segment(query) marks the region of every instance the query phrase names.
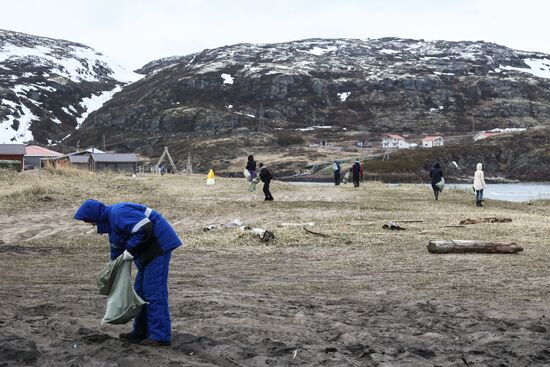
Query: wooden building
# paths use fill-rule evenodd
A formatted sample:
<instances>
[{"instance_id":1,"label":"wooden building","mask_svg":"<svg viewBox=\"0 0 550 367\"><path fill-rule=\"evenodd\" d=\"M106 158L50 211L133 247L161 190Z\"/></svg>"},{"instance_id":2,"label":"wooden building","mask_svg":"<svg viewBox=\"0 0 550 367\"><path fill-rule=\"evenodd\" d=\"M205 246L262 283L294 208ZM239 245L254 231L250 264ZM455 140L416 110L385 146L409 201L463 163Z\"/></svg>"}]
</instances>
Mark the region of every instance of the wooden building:
<instances>
[{"instance_id":1,"label":"wooden building","mask_svg":"<svg viewBox=\"0 0 550 367\"><path fill-rule=\"evenodd\" d=\"M43 168L43 161L58 157L62 157L63 155L62 153L56 152L46 148L38 146L32 145L28 145L25 149L24 163L25 169L39 169Z\"/></svg>"},{"instance_id":2,"label":"wooden building","mask_svg":"<svg viewBox=\"0 0 550 367\"><path fill-rule=\"evenodd\" d=\"M127 172L136 173L138 167L139 159L137 155L133 153L91 153L88 162L90 171L95 171L93 172L102 171Z\"/></svg>"},{"instance_id":3,"label":"wooden building","mask_svg":"<svg viewBox=\"0 0 550 367\"><path fill-rule=\"evenodd\" d=\"M105 153L97 148L92 148L82 151L74 152L63 155L57 157L43 158L42 162L43 166L47 166L56 168L60 168L71 167L83 169L89 169L89 158L90 154L95 153Z\"/></svg>"},{"instance_id":4,"label":"wooden building","mask_svg":"<svg viewBox=\"0 0 550 367\"><path fill-rule=\"evenodd\" d=\"M25 144L0 144L0 168L14 169L19 171L23 171L25 166L24 164L25 148Z\"/></svg>"}]
</instances>

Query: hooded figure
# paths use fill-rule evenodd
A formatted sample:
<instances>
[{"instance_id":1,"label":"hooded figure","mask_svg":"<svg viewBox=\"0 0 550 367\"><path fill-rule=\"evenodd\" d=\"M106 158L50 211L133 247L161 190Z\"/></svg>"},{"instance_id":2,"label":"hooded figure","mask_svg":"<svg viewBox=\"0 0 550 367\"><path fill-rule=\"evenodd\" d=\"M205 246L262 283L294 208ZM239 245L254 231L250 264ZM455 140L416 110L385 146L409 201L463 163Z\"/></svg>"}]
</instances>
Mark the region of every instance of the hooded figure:
<instances>
[{"instance_id":1,"label":"hooded figure","mask_svg":"<svg viewBox=\"0 0 550 367\"><path fill-rule=\"evenodd\" d=\"M437 161L433 166L430 172L431 184L434 193L435 199L436 200L438 200L438 198L440 191L440 187L436 184L440 183L443 178L443 173L440 165Z\"/></svg>"},{"instance_id":2,"label":"hooded figure","mask_svg":"<svg viewBox=\"0 0 550 367\"><path fill-rule=\"evenodd\" d=\"M135 281L134 288L136 292L143 300L147 302L135 318L132 333L119 334L121 339L146 345L170 345L171 339L171 325L168 298L168 273L171 254L174 249L183 244L170 224L157 212L143 205L131 203L120 203L108 206L98 201L89 199L82 204L74 216L75 219L97 225L97 233L109 235L111 261L122 255L125 260L133 260L138 270Z\"/></svg>"},{"instance_id":3,"label":"hooded figure","mask_svg":"<svg viewBox=\"0 0 550 367\"><path fill-rule=\"evenodd\" d=\"M335 160L332 165L332 167L334 174L335 185L339 185L340 183L341 170L341 166L339 162L336 160Z\"/></svg>"},{"instance_id":4,"label":"hooded figure","mask_svg":"<svg viewBox=\"0 0 550 367\"><path fill-rule=\"evenodd\" d=\"M484 178L483 165L482 163L478 163L476 167L476 170L474 174L474 179L473 186L476 193L476 206L479 207L483 207L482 203L483 197L483 191L486 187L486 184Z\"/></svg>"},{"instance_id":5,"label":"hooded figure","mask_svg":"<svg viewBox=\"0 0 550 367\"><path fill-rule=\"evenodd\" d=\"M263 190L265 197L265 201L273 201L274 199L270 191L270 183L273 177L272 174L267 167L264 166L262 162L259 165L260 170L259 172L259 176L262 182L264 183Z\"/></svg>"},{"instance_id":6,"label":"hooded figure","mask_svg":"<svg viewBox=\"0 0 550 367\"><path fill-rule=\"evenodd\" d=\"M253 155L249 155L248 158L247 164L245 169L249 172L249 176L247 178L248 181L252 181L256 176L256 162L254 159Z\"/></svg>"},{"instance_id":7,"label":"hooded figure","mask_svg":"<svg viewBox=\"0 0 550 367\"><path fill-rule=\"evenodd\" d=\"M359 159L357 159L351 169L354 187L358 187L359 185L360 178L362 177L362 168Z\"/></svg>"}]
</instances>

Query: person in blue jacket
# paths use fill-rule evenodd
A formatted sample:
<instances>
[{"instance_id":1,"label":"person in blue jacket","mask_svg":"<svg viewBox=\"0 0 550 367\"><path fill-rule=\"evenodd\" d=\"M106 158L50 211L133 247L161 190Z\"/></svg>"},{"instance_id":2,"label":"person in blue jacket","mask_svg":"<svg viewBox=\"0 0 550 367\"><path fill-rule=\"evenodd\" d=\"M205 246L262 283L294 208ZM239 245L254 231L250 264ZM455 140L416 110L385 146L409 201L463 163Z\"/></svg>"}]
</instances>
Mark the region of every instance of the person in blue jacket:
<instances>
[{"instance_id":1,"label":"person in blue jacket","mask_svg":"<svg viewBox=\"0 0 550 367\"><path fill-rule=\"evenodd\" d=\"M124 340L145 345L159 346L170 345L171 341L171 326L168 297L168 278L169 264L172 251L183 244L169 222L157 212L143 205L132 203L119 203L112 205L105 205L98 201L90 199L84 202L73 217L97 226L97 232L101 234L108 234L110 245L110 254L112 261L121 255L126 260L133 260L138 270L135 281L134 287L138 295L147 302L133 322L133 332L120 334L119 337Z\"/></svg>"}]
</instances>

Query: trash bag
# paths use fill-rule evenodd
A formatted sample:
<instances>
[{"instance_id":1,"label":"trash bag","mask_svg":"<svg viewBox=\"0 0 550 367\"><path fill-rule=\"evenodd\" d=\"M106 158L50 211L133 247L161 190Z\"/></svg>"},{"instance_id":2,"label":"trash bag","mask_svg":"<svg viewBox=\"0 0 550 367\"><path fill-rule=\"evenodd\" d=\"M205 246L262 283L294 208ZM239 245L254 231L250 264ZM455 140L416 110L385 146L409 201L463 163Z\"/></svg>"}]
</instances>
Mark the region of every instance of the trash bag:
<instances>
[{"instance_id":1,"label":"trash bag","mask_svg":"<svg viewBox=\"0 0 550 367\"><path fill-rule=\"evenodd\" d=\"M108 264L100 273L97 278L97 283L101 294L105 295L106 291L108 296L106 310L101 323L120 324L124 324L130 321L140 312L141 308L146 302L140 298L132 287L131 276L131 261L124 261L121 254L118 258Z\"/></svg>"},{"instance_id":2,"label":"trash bag","mask_svg":"<svg viewBox=\"0 0 550 367\"><path fill-rule=\"evenodd\" d=\"M252 179L251 173L245 168L243 171L244 176L249 183Z\"/></svg>"},{"instance_id":3,"label":"trash bag","mask_svg":"<svg viewBox=\"0 0 550 367\"><path fill-rule=\"evenodd\" d=\"M252 179L249 186L249 191L253 192L254 190L255 192L256 188L257 185L260 181L260 176L258 175Z\"/></svg>"},{"instance_id":4,"label":"trash bag","mask_svg":"<svg viewBox=\"0 0 550 367\"><path fill-rule=\"evenodd\" d=\"M99 289L99 294L108 296L110 292L115 278L117 273L116 270L118 266L120 266L122 260L121 256L115 260L108 263L96 277L96 282Z\"/></svg>"},{"instance_id":5,"label":"trash bag","mask_svg":"<svg viewBox=\"0 0 550 367\"><path fill-rule=\"evenodd\" d=\"M343 179L342 183L347 184L350 180L350 172L346 172Z\"/></svg>"},{"instance_id":6,"label":"trash bag","mask_svg":"<svg viewBox=\"0 0 550 367\"><path fill-rule=\"evenodd\" d=\"M442 177L440 181L434 185L438 186L439 192L442 192L445 184L445 181L443 177Z\"/></svg>"}]
</instances>

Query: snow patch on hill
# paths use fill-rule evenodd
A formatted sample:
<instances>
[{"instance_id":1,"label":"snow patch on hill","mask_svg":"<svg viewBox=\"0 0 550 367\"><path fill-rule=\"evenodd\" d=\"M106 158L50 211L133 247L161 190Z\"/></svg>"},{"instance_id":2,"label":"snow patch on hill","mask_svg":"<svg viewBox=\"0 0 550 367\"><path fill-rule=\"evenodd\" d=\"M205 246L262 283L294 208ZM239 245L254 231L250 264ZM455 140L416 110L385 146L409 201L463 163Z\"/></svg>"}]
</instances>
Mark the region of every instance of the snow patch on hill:
<instances>
[{"instance_id":1,"label":"snow patch on hill","mask_svg":"<svg viewBox=\"0 0 550 367\"><path fill-rule=\"evenodd\" d=\"M234 80L232 76L229 74L223 73L222 72L221 77L223 80L223 84L233 84Z\"/></svg>"},{"instance_id":2,"label":"snow patch on hill","mask_svg":"<svg viewBox=\"0 0 550 367\"><path fill-rule=\"evenodd\" d=\"M77 119L77 130L86 118L93 112L99 109L117 93L121 91L123 87L117 86L113 90L104 92L98 95L94 95L93 93L91 97L84 98L79 104L84 108L85 112Z\"/></svg>"},{"instance_id":3,"label":"snow patch on hill","mask_svg":"<svg viewBox=\"0 0 550 367\"><path fill-rule=\"evenodd\" d=\"M6 119L0 122L0 143L28 142L34 139L30 129L31 121L37 121L39 118L33 114L31 110L26 106L22 104L17 104L9 100L2 99L2 105L8 105L15 109L17 116L13 115L9 115ZM15 126L19 127L16 129L13 127Z\"/></svg>"},{"instance_id":4,"label":"snow patch on hill","mask_svg":"<svg viewBox=\"0 0 550 367\"><path fill-rule=\"evenodd\" d=\"M15 45L10 43L7 43L0 47L0 63L7 61L15 62L20 61L30 61L36 66L42 66L49 67L52 73L65 77L75 82L87 81L90 82L95 82L99 81L97 70L102 69L107 70L107 75L112 78L121 82L134 82L143 76L130 71L126 70L110 60L106 57L90 48L83 46L71 46L67 47L61 44L53 46L36 45L32 47ZM22 74L23 77L28 77L29 75Z\"/></svg>"},{"instance_id":5,"label":"snow patch on hill","mask_svg":"<svg viewBox=\"0 0 550 367\"><path fill-rule=\"evenodd\" d=\"M550 78L550 59L536 59L529 58L523 60L530 68L521 68L509 66L501 66L495 71L499 72L501 70L514 70L530 74L537 77L546 78Z\"/></svg>"},{"instance_id":6,"label":"snow patch on hill","mask_svg":"<svg viewBox=\"0 0 550 367\"><path fill-rule=\"evenodd\" d=\"M38 136L38 141L52 140L57 141L75 129L75 118L78 128L88 115L102 106L115 93L121 90L121 85L137 81L144 76L124 69L108 58L88 46L63 40L59 40L3 30L0 30L0 84L7 93L3 93L0 102L0 142L28 142ZM40 130L33 130L35 137L31 131L34 122L40 122ZM77 110L78 103L83 107Z\"/></svg>"}]
</instances>

